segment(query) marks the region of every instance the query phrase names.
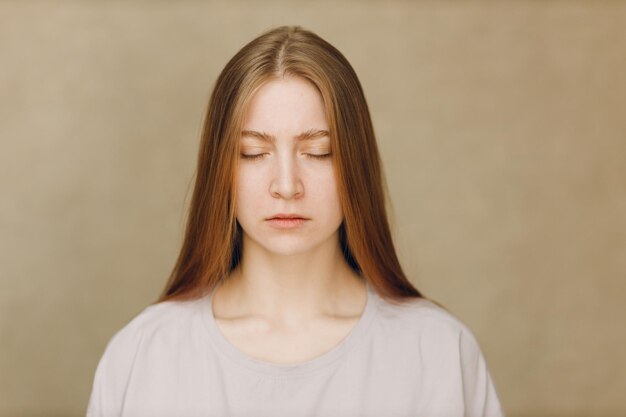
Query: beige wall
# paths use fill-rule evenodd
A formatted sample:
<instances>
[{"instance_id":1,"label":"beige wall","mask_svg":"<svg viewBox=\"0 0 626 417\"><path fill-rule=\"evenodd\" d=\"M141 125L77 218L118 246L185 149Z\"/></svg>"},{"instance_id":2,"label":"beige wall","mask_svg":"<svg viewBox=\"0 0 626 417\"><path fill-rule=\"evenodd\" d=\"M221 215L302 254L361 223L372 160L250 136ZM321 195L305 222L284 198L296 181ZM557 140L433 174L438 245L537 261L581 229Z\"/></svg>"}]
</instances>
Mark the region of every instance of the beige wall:
<instances>
[{"instance_id":1,"label":"beige wall","mask_svg":"<svg viewBox=\"0 0 626 417\"><path fill-rule=\"evenodd\" d=\"M625 303L626 273L626 1L417 2L401 1L328 2L308 1L163 2L4 2L0 2L0 350L0 416L84 416L95 366L110 336L157 296L175 260L180 241L202 116L211 86L224 64L244 43L272 26L297 23L317 32L343 51L361 77L372 111L395 212L396 236L400 259L418 288L447 306L476 332L509 416L610 416L626 414Z\"/></svg>"}]
</instances>

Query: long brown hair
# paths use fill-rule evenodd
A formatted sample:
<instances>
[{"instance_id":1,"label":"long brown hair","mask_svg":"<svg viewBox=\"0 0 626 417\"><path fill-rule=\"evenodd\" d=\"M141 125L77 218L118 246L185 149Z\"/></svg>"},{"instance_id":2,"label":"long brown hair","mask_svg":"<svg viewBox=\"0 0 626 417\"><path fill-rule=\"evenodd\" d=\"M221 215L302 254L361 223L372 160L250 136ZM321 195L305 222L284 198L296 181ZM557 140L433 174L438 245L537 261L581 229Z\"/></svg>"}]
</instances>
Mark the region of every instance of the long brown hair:
<instances>
[{"instance_id":1,"label":"long brown hair","mask_svg":"<svg viewBox=\"0 0 626 417\"><path fill-rule=\"evenodd\" d=\"M372 122L361 85L354 70L345 57L333 46L314 33L299 26L281 26L268 31L251 41L232 57L219 75L210 98L203 128L197 164L196 178L181 251L167 283L157 302L198 298L209 292L237 266L242 253L242 231L235 217L235 177L239 156L238 144L245 111L253 95L266 81L284 76L302 77L316 86L323 99L330 131L334 167L337 174L337 186L345 218L339 229L339 238L344 257L352 269L366 280L379 295L394 303L422 296L406 277L397 258L390 231L385 205L387 194Z\"/></svg>"}]
</instances>

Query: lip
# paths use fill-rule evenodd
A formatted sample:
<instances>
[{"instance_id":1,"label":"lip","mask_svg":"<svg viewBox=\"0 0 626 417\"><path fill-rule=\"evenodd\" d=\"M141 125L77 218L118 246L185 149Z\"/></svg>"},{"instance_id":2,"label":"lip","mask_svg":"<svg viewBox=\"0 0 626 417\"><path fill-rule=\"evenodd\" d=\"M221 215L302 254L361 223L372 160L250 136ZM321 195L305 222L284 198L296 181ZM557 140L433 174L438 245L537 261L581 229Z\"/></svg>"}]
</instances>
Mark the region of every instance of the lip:
<instances>
[{"instance_id":1,"label":"lip","mask_svg":"<svg viewBox=\"0 0 626 417\"><path fill-rule=\"evenodd\" d=\"M308 221L308 219L300 218L283 218L277 217L279 218L272 218L267 220L272 227L279 229L293 229L301 227Z\"/></svg>"},{"instance_id":2,"label":"lip","mask_svg":"<svg viewBox=\"0 0 626 417\"><path fill-rule=\"evenodd\" d=\"M270 226L279 229L296 229L302 227L309 219L299 214L295 213L278 213L267 219L266 219Z\"/></svg>"},{"instance_id":3,"label":"lip","mask_svg":"<svg viewBox=\"0 0 626 417\"><path fill-rule=\"evenodd\" d=\"M278 213L268 218L267 220L282 219L298 219L307 220L309 219L305 217L296 213Z\"/></svg>"}]
</instances>

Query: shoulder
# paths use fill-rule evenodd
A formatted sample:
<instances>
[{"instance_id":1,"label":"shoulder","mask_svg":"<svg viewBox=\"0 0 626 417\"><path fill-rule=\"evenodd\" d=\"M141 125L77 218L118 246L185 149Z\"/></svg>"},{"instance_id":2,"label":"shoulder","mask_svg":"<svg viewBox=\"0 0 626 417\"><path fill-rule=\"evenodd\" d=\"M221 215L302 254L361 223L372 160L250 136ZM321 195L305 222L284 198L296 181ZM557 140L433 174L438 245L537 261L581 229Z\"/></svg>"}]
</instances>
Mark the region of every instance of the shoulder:
<instances>
[{"instance_id":1,"label":"shoulder","mask_svg":"<svg viewBox=\"0 0 626 417\"><path fill-rule=\"evenodd\" d=\"M422 379L432 392L442 396L437 406L449 403L451 396L455 395L463 405L466 415L477 416L496 416L500 417L504 415L486 362L476 337L467 325L446 309L427 299L422 298L410 300L399 306L382 300L379 305L379 332L376 343L384 343L386 352L392 351L396 357L402 358L402 367Z\"/></svg>"},{"instance_id":2,"label":"shoulder","mask_svg":"<svg viewBox=\"0 0 626 417\"><path fill-rule=\"evenodd\" d=\"M379 304L375 336L379 343L390 344L390 348L399 355L417 360L422 366L437 369L445 368L452 372L460 372L462 368L466 367L483 360L483 355L478 341L471 329L455 315L444 308L425 298L410 300L398 305L382 300Z\"/></svg>"},{"instance_id":3,"label":"shoulder","mask_svg":"<svg viewBox=\"0 0 626 417\"><path fill-rule=\"evenodd\" d=\"M186 329L190 325L198 306L198 300L181 302L179 301L168 301L155 304L146 307L113 335L106 346L105 354L120 354L126 356L132 351L137 349L147 341L153 341L156 339L170 339L178 335Z\"/></svg>"},{"instance_id":4,"label":"shoulder","mask_svg":"<svg viewBox=\"0 0 626 417\"><path fill-rule=\"evenodd\" d=\"M119 330L117 334L146 333L152 333L174 328L179 325L192 315L198 301L187 301L183 302L175 301L167 301L147 306L131 319L124 327Z\"/></svg>"},{"instance_id":5,"label":"shoulder","mask_svg":"<svg viewBox=\"0 0 626 417\"><path fill-rule=\"evenodd\" d=\"M99 416L119 415L129 382L139 363L143 363L146 358L156 358L157 362L185 343L180 343L182 337L188 337L198 305L198 301L175 302L169 301L148 306L133 318L110 338L98 363L94 377L87 415L90 417Z\"/></svg>"},{"instance_id":6,"label":"shoulder","mask_svg":"<svg viewBox=\"0 0 626 417\"><path fill-rule=\"evenodd\" d=\"M109 364L119 364L128 370L138 350L145 350L157 340L171 340L177 337L189 325L197 305L197 301L185 302L166 301L146 307L116 332L112 335L105 348L101 362Z\"/></svg>"},{"instance_id":7,"label":"shoulder","mask_svg":"<svg viewBox=\"0 0 626 417\"><path fill-rule=\"evenodd\" d=\"M417 298L406 301L401 304L395 304L382 300L379 304L379 317L384 325L407 334L409 336L428 336L428 338L439 341L448 339L451 340L457 340L463 338L467 339L471 342L475 342L475 338L469 327L452 313L432 301L425 298Z\"/></svg>"}]
</instances>

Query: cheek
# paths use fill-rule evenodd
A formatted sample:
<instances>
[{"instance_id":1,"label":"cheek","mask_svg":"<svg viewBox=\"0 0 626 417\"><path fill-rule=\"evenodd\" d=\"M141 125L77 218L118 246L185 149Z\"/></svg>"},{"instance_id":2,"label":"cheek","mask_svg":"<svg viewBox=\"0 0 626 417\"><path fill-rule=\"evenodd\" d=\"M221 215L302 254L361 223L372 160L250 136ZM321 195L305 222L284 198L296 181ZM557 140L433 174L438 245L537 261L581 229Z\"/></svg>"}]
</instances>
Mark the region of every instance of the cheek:
<instances>
[{"instance_id":1,"label":"cheek","mask_svg":"<svg viewBox=\"0 0 626 417\"><path fill-rule=\"evenodd\" d=\"M327 212L331 215L342 215L342 211L336 181L333 175L327 175L319 184L319 186L315 187L315 200L320 202L320 207L325 207Z\"/></svg>"},{"instance_id":2,"label":"cheek","mask_svg":"<svg viewBox=\"0 0 626 417\"><path fill-rule=\"evenodd\" d=\"M244 212L248 213L256 211L261 207L261 202L263 201L262 190L263 188L259 177L252 175L246 175L242 172L239 176L237 186L237 211L240 213Z\"/></svg>"}]
</instances>

